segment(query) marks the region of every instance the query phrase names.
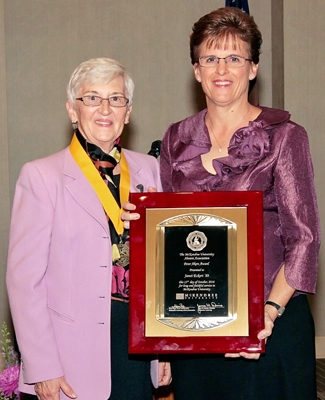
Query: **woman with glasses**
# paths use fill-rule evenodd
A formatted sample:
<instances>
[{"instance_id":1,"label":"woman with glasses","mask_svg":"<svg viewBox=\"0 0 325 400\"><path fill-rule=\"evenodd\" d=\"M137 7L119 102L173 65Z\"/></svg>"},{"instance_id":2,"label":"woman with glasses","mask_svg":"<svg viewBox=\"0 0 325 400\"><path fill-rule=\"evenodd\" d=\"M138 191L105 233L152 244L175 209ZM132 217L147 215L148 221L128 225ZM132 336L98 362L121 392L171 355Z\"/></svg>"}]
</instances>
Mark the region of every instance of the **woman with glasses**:
<instances>
[{"instance_id":1,"label":"woman with glasses","mask_svg":"<svg viewBox=\"0 0 325 400\"><path fill-rule=\"evenodd\" d=\"M176 356L172 366L175 400L189 399L256 400L305 400L316 399L314 326L306 294L315 293L320 232L312 165L307 135L303 128L290 120L290 115L287 111L251 105L248 99L250 82L257 76L262 37L252 17L233 7L226 7L212 12L199 19L194 25L190 41L190 49L195 79L201 84L206 100L206 109L169 127L162 142L161 155L161 177L163 190L171 192L222 191L264 191L265 328L258 333L258 339L267 341L265 354L242 353L221 355L196 355Z\"/></svg>"},{"instance_id":2,"label":"woman with glasses","mask_svg":"<svg viewBox=\"0 0 325 400\"><path fill-rule=\"evenodd\" d=\"M73 73L68 85L66 107L75 130L70 146L55 155L28 163L23 167L17 183L12 215L7 281L11 310L22 360L19 391L23 392L21 399L34 399L47 400L71 399L86 400L152 400L152 395L149 366L149 360L128 356L129 242L128 232L120 218L122 206L132 191L147 191L151 185L160 190L159 167L156 158L120 148L119 143L124 126L128 123L132 109L133 81L123 66L113 59L97 58L81 63ZM152 361L152 374L154 386L169 384L170 379L169 364Z\"/></svg>"}]
</instances>

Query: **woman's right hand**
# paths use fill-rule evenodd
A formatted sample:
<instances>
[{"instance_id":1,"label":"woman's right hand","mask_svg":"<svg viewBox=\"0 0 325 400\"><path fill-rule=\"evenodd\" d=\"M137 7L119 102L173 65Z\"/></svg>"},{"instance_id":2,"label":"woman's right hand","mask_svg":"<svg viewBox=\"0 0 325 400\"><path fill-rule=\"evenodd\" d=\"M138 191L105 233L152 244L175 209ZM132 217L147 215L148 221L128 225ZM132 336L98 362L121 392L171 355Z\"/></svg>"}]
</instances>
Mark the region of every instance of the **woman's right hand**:
<instances>
[{"instance_id":1,"label":"woman's right hand","mask_svg":"<svg viewBox=\"0 0 325 400\"><path fill-rule=\"evenodd\" d=\"M70 385L67 382L64 376L62 377L36 383L34 387L37 396L39 400L60 400L60 389L68 397L72 399L76 399L77 397Z\"/></svg>"}]
</instances>

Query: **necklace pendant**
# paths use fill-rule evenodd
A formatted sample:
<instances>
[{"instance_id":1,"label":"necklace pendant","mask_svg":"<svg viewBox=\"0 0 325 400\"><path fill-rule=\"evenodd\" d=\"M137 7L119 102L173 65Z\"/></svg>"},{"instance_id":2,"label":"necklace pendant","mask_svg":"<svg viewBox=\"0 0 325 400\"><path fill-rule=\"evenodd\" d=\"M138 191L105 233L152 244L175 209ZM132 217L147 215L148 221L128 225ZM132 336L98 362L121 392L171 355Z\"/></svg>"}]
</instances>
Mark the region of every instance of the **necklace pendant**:
<instances>
[{"instance_id":1,"label":"necklace pendant","mask_svg":"<svg viewBox=\"0 0 325 400\"><path fill-rule=\"evenodd\" d=\"M220 147L218 151L219 151L220 154L222 151L222 147Z\"/></svg>"}]
</instances>

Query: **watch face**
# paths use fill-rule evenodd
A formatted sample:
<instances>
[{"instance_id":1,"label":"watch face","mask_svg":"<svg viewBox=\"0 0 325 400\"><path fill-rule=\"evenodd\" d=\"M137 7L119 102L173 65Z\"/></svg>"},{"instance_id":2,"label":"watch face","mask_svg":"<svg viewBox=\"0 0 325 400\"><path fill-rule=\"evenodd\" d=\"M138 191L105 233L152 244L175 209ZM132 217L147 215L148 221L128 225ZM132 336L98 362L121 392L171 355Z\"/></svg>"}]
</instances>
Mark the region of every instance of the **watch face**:
<instances>
[{"instance_id":1,"label":"watch face","mask_svg":"<svg viewBox=\"0 0 325 400\"><path fill-rule=\"evenodd\" d=\"M278 315L280 318L283 314L285 310L285 307L280 306L278 309Z\"/></svg>"},{"instance_id":2,"label":"watch face","mask_svg":"<svg viewBox=\"0 0 325 400\"><path fill-rule=\"evenodd\" d=\"M285 307L278 305L278 304L271 301L266 301L265 304L268 304L276 308L278 312L278 317L281 317L285 311Z\"/></svg>"}]
</instances>

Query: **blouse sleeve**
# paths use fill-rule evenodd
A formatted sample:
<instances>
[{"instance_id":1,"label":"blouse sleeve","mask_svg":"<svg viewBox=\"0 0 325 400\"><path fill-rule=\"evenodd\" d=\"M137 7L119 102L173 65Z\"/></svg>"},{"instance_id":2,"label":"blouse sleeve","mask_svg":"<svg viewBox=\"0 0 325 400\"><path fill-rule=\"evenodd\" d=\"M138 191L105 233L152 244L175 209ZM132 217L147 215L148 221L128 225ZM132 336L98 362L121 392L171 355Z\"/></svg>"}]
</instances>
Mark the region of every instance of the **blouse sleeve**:
<instances>
[{"instance_id":1,"label":"blouse sleeve","mask_svg":"<svg viewBox=\"0 0 325 400\"><path fill-rule=\"evenodd\" d=\"M167 130L162 141L161 147L160 160L160 171L161 181L162 187L164 192L171 192L173 191L172 184L172 166L169 149L169 145L171 129L171 125Z\"/></svg>"},{"instance_id":2,"label":"blouse sleeve","mask_svg":"<svg viewBox=\"0 0 325 400\"><path fill-rule=\"evenodd\" d=\"M278 158L274 172L275 193L278 207L280 222L280 235L284 244L285 276L288 284L298 291L309 293L315 293L318 267L318 253L320 245L320 226L314 182L314 176L307 134L303 128L293 123L288 123L288 130L282 137Z\"/></svg>"}]
</instances>

